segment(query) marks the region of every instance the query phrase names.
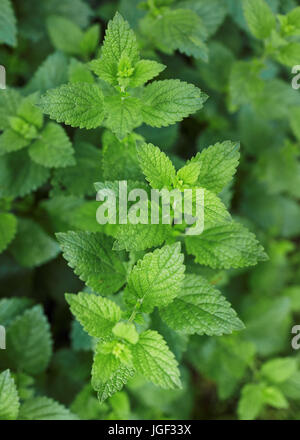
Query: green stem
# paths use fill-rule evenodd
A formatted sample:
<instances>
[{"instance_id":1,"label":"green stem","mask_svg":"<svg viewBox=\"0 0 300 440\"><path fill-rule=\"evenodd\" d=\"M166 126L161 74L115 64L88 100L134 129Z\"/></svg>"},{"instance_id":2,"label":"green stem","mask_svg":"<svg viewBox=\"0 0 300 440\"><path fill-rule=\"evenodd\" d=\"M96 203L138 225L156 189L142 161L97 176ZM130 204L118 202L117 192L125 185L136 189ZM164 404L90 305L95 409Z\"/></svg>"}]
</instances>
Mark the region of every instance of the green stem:
<instances>
[{"instance_id":1,"label":"green stem","mask_svg":"<svg viewBox=\"0 0 300 440\"><path fill-rule=\"evenodd\" d=\"M137 313L139 308L140 308L141 305L143 300L141 299L139 300L138 300L134 307L130 317L128 320L129 323L133 322Z\"/></svg>"}]
</instances>

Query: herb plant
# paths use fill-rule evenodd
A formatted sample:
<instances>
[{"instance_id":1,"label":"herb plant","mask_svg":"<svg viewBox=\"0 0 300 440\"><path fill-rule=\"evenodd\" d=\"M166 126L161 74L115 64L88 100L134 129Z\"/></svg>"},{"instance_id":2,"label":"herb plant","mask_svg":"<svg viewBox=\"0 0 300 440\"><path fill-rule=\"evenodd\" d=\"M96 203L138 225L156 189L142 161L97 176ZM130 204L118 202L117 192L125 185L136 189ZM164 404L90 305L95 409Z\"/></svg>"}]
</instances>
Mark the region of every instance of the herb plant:
<instances>
[{"instance_id":1,"label":"herb plant","mask_svg":"<svg viewBox=\"0 0 300 440\"><path fill-rule=\"evenodd\" d=\"M39 19L33 21L25 5L4 0L0 16L0 54L7 71L8 88L0 91L0 221L1 280L0 323L6 330L6 350L0 350L0 419L63 419L196 418L300 418L299 360L288 339L299 314L299 252L296 247L299 234L299 93L287 80L290 68L300 63L300 10L292 0L211 0L164 0L104 2L96 8L93 1L29 1ZM105 201L96 200L97 191L114 190L119 207L121 196L119 183L126 180L128 190L167 191L203 191L204 230L198 235L187 234L187 223L177 224L175 204L171 208L169 224L129 221L101 224L96 219L97 212L105 210ZM212 396L217 403L213 408L206 396ZM101 28L106 32L101 45Z\"/></svg>"}]
</instances>

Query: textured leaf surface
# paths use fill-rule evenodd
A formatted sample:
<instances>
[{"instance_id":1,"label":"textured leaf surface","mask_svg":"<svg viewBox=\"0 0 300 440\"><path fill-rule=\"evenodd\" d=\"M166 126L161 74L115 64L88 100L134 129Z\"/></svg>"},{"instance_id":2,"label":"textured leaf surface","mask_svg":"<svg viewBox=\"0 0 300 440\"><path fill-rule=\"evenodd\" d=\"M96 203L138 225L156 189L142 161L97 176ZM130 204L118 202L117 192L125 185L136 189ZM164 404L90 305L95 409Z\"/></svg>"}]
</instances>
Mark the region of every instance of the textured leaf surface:
<instances>
[{"instance_id":1,"label":"textured leaf surface","mask_svg":"<svg viewBox=\"0 0 300 440\"><path fill-rule=\"evenodd\" d=\"M194 161L187 164L183 167L177 172L177 178L185 184L189 185L193 185L197 182L199 175L201 166L199 162L195 161Z\"/></svg>"},{"instance_id":2,"label":"textured leaf surface","mask_svg":"<svg viewBox=\"0 0 300 440\"><path fill-rule=\"evenodd\" d=\"M104 338L111 335L114 326L121 318L121 310L114 302L96 295L80 292L76 295L66 294L66 298L72 312L76 318L82 325L85 330L91 336L99 338Z\"/></svg>"},{"instance_id":3,"label":"textured leaf surface","mask_svg":"<svg viewBox=\"0 0 300 440\"><path fill-rule=\"evenodd\" d=\"M129 97L123 98L119 96L108 96L105 100L104 109L107 114L106 125L117 137L121 139L131 132L134 128L142 124L141 106L141 102L138 98Z\"/></svg>"},{"instance_id":4,"label":"textured leaf surface","mask_svg":"<svg viewBox=\"0 0 300 440\"><path fill-rule=\"evenodd\" d=\"M19 402L19 398L16 386L14 380L11 376L10 370L4 370L0 375L0 420L15 420L18 415L20 403Z\"/></svg>"},{"instance_id":5,"label":"textured leaf surface","mask_svg":"<svg viewBox=\"0 0 300 440\"><path fill-rule=\"evenodd\" d=\"M253 233L249 232L243 225L233 222L205 230L200 236L186 237L185 241L188 253L195 256L195 261L201 264L209 266L213 268L237 268L255 265L258 261L266 259L266 255L263 250L262 246L257 241Z\"/></svg>"},{"instance_id":6,"label":"textured leaf surface","mask_svg":"<svg viewBox=\"0 0 300 440\"><path fill-rule=\"evenodd\" d=\"M202 91L193 85L179 80L166 80L162 81L156 81L146 86L144 90L142 98L143 104L142 113L144 122L151 126L156 127L168 126L177 122L201 109L208 96L202 92Z\"/></svg>"},{"instance_id":7,"label":"textured leaf surface","mask_svg":"<svg viewBox=\"0 0 300 440\"><path fill-rule=\"evenodd\" d=\"M13 239L16 233L17 229L17 219L13 214L7 213L0 213L0 253L4 251Z\"/></svg>"},{"instance_id":8,"label":"textured leaf surface","mask_svg":"<svg viewBox=\"0 0 300 440\"><path fill-rule=\"evenodd\" d=\"M199 176L197 182L198 185L214 192L219 193L231 180L235 172L238 165L240 155L239 152L239 144L228 141L226 141L211 146L196 155L189 163L199 163L200 167Z\"/></svg>"},{"instance_id":9,"label":"textured leaf surface","mask_svg":"<svg viewBox=\"0 0 300 440\"><path fill-rule=\"evenodd\" d=\"M79 418L70 412L66 407L52 399L47 397L35 397L24 402L21 407L19 417L20 420L75 420Z\"/></svg>"},{"instance_id":10,"label":"textured leaf surface","mask_svg":"<svg viewBox=\"0 0 300 440\"><path fill-rule=\"evenodd\" d=\"M130 78L129 87L138 87L144 84L158 75L167 67L162 64L152 60L139 60L135 66L134 71Z\"/></svg>"},{"instance_id":11,"label":"textured leaf surface","mask_svg":"<svg viewBox=\"0 0 300 440\"><path fill-rule=\"evenodd\" d=\"M117 241L114 244L113 248L116 250L121 250L125 249L128 251L139 251L162 245L165 240L171 235L172 229L170 225L140 224L130 224L126 225L118 225L116 232L114 235Z\"/></svg>"},{"instance_id":12,"label":"textured leaf surface","mask_svg":"<svg viewBox=\"0 0 300 440\"><path fill-rule=\"evenodd\" d=\"M15 368L30 374L38 374L45 370L50 359L52 348L52 344L49 324L40 306L36 306L24 312L24 314L18 317L12 322L7 331L7 346L9 347L8 354L11 362Z\"/></svg>"},{"instance_id":13,"label":"textured leaf surface","mask_svg":"<svg viewBox=\"0 0 300 440\"><path fill-rule=\"evenodd\" d=\"M132 346L133 362L137 372L141 373L146 379L163 388L168 389L181 387L180 374L178 368L178 364L173 354L170 350L162 336L157 331L148 330L141 334L138 343Z\"/></svg>"},{"instance_id":14,"label":"textured leaf surface","mask_svg":"<svg viewBox=\"0 0 300 440\"><path fill-rule=\"evenodd\" d=\"M100 59L94 60L90 63L91 69L102 79L114 85L118 84L118 80L117 76L118 70L118 65L121 58L127 58L133 66L139 59L139 55L138 46L134 32L130 29L129 25L122 17L119 13L116 13L114 19L109 22L105 35L104 43L102 49Z\"/></svg>"},{"instance_id":15,"label":"textured leaf surface","mask_svg":"<svg viewBox=\"0 0 300 440\"><path fill-rule=\"evenodd\" d=\"M148 313L152 311L155 306L162 307L171 302L178 293L181 287L184 276L185 267L183 263L184 256L180 252L180 244L178 243L170 246L168 244L160 249L156 249L153 253L147 253L144 258L137 263L130 274L125 294L126 301L133 305L139 301L142 310Z\"/></svg>"},{"instance_id":16,"label":"textured leaf surface","mask_svg":"<svg viewBox=\"0 0 300 440\"><path fill-rule=\"evenodd\" d=\"M131 344L135 344L138 342L139 336L136 329L134 324L133 323L125 322L120 322L115 325L113 329L113 333L114 335L131 343Z\"/></svg>"},{"instance_id":17,"label":"textured leaf surface","mask_svg":"<svg viewBox=\"0 0 300 440\"><path fill-rule=\"evenodd\" d=\"M107 295L115 292L119 290L125 282L126 278L126 272L124 264L118 253L112 250L112 239L100 233L78 232L70 232L66 233L60 233L56 235L62 248L64 256L68 262L69 266L73 268L76 274L90 287L98 293Z\"/></svg>"},{"instance_id":18,"label":"textured leaf surface","mask_svg":"<svg viewBox=\"0 0 300 440\"><path fill-rule=\"evenodd\" d=\"M230 305L217 289L214 288L207 280L200 276L194 275L186 275L181 291L171 304L160 311L163 320L173 329L187 334L205 334L211 336L215 335L217 336L230 333L235 330L239 330L243 329L243 325Z\"/></svg>"},{"instance_id":19,"label":"textured leaf surface","mask_svg":"<svg viewBox=\"0 0 300 440\"><path fill-rule=\"evenodd\" d=\"M171 161L164 152L160 151L160 149L152 144L144 144L138 148L138 159L142 170L147 180L153 188L158 189L166 188L171 189L174 182L176 174L175 169Z\"/></svg>"},{"instance_id":20,"label":"textured leaf surface","mask_svg":"<svg viewBox=\"0 0 300 440\"><path fill-rule=\"evenodd\" d=\"M197 188L196 191L201 191L200 193L194 191L190 195L184 197L186 201L190 200L192 195L193 201L193 206L197 201L197 208L200 214L196 213L198 218L203 214L203 222L204 229L208 229L221 224L231 222L231 217L227 210L225 206L222 202L217 195L212 192L205 189L201 189ZM202 190L203 192L203 198L202 196ZM193 225L190 226L193 228Z\"/></svg>"},{"instance_id":21,"label":"textured leaf surface","mask_svg":"<svg viewBox=\"0 0 300 440\"><path fill-rule=\"evenodd\" d=\"M74 152L70 140L62 127L54 123L49 123L40 134L40 138L31 145L29 149L29 155L34 162L47 167L55 167L53 168L75 165Z\"/></svg>"},{"instance_id":22,"label":"textured leaf surface","mask_svg":"<svg viewBox=\"0 0 300 440\"><path fill-rule=\"evenodd\" d=\"M104 101L102 91L97 85L85 83L74 83L72 84L63 85L55 89L49 90L41 99L41 107L45 114L49 115L51 119L54 119L58 122L62 122L73 127L86 128L88 129L95 128L101 125L104 116L103 107Z\"/></svg>"},{"instance_id":23,"label":"textured leaf surface","mask_svg":"<svg viewBox=\"0 0 300 440\"><path fill-rule=\"evenodd\" d=\"M105 355L100 351L96 351L92 369L92 386L97 391L100 402L102 402L115 393L115 392L120 391L127 382L135 373L134 369L124 364L112 354Z\"/></svg>"}]
</instances>

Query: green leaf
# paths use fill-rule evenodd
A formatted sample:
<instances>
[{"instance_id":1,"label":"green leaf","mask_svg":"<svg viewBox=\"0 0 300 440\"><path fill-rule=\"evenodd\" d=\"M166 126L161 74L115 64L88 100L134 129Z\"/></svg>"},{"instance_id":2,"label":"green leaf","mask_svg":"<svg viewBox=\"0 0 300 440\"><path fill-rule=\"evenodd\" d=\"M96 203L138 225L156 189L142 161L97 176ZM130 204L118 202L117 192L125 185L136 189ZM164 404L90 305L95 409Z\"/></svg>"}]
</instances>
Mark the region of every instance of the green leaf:
<instances>
[{"instance_id":1,"label":"green leaf","mask_svg":"<svg viewBox=\"0 0 300 440\"><path fill-rule=\"evenodd\" d=\"M214 268L226 268L224 269L244 267L255 265L259 261L264 261L267 257L263 250L262 246L257 241L253 233L249 232L243 225L233 222L221 225L205 230L200 236L186 237L185 241L188 253L194 255L197 263Z\"/></svg>"},{"instance_id":2,"label":"green leaf","mask_svg":"<svg viewBox=\"0 0 300 440\"><path fill-rule=\"evenodd\" d=\"M0 42L15 47L17 43L17 33L16 20L11 1L9 0L1 0L0 19Z\"/></svg>"},{"instance_id":3,"label":"green leaf","mask_svg":"<svg viewBox=\"0 0 300 440\"><path fill-rule=\"evenodd\" d=\"M133 362L136 371L142 374L146 379L163 388L168 389L179 388L181 387L180 374L178 368L178 364L173 354L170 350L162 336L157 331L148 330L140 334L138 343L132 346Z\"/></svg>"},{"instance_id":4,"label":"green leaf","mask_svg":"<svg viewBox=\"0 0 300 440\"><path fill-rule=\"evenodd\" d=\"M38 99L38 95L39 94L35 93L23 99L18 108L17 115L19 117L25 120L30 126L34 126L37 129L41 129L43 125L43 114L41 110L36 106Z\"/></svg>"},{"instance_id":5,"label":"green leaf","mask_svg":"<svg viewBox=\"0 0 300 440\"><path fill-rule=\"evenodd\" d=\"M87 30L85 32L80 43L80 51L83 55L88 56L89 56L95 52L99 43L100 35L100 25L97 23L93 25Z\"/></svg>"},{"instance_id":6,"label":"green leaf","mask_svg":"<svg viewBox=\"0 0 300 440\"><path fill-rule=\"evenodd\" d=\"M238 404L238 413L239 419L244 420L254 420L259 415L263 408L264 404L264 393L265 385L260 383L258 384L247 384L242 388L241 397Z\"/></svg>"},{"instance_id":7,"label":"green leaf","mask_svg":"<svg viewBox=\"0 0 300 440\"><path fill-rule=\"evenodd\" d=\"M207 280L200 276L196 275L186 275L181 291L171 304L160 311L163 320L174 330L187 334L192 334L196 333L200 335L219 336L223 334L228 334L235 330L242 330L244 326L230 305L217 289L214 288Z\"/></svg>"},{"instance_id":8,"label":"green leaf","mask_svg":"<svg viewBox=\"0 0 300 440\"><path fill-rule=\"evenodd\" d=\"M30 140L25 138L18 133L12 129L6 129L0 136L0 156L4 154L20 150L27 146L30 142Z\"/></svg>"},{"instance_id":9,"label":"green leaf","mask_svg":"<svg viewBox=\"0 0 300 440\"><path fill-rule=\"evenodd\" d=\"M81 42L83 38L83 33L79 26L78 26L70 20L64 17L56 15L53 15L47 18L47 27L51 42L56 49L66 53L66 54L77 55L81 53L80 46Z\"/></svg>"},{"instance_id":10,"label":"green leaf","mask_svg":"<svg viewBox=\"0 0 300 440\"><path fill-rule=\"evenodd\" d=\"M69 411L66 407L52 399L47 397L36 397L25 401L21 406L19 416L19 420L76 420L79 418Z\"/></svg>"},{"instance_id":11,"label":"green leaf","mask_svg":"<svg viewBox=\"0 0 300 440\"><path fill-rule=\"evenodd\" d=\"M49 170L46 168L36 164L31 161L26 151L21 151L7 154L0 159L0 197L12 197L10 198L22 197L37 189L46 182L49 176Z\"/></svg>"},{"instance_id":12,"label":"green leaf","mask_svg":"<svg viewBox=\"0 0 300 440\"><path fill-rule=\"evenodd\" d=\"M300 384L300 371L297 371L295 374L286 381L285 382L280 384L280 389L286 398L294 400L299 400Z\"/></svg>"},{"instance_id":13,"label":"green leaf","mask_svg":"<svg viewBox=\"0 0 300 440\"><path fill-rule=\"evenodd\" d=\"M80 230L92 232L103 232L103 227L95 220L98 207L99 207L99 202L95 201L91 201L83 202L81 201L73 210L72 215L69 221L72 227ZM76 198L74 198L74 201L79 200Z\"/></svg>"},{"instance_id":14,"label":"green leaf","mask_svg":"<svg viewBox=\"0 0 300 440\"><path fill-rule=\"evenodd\" d=\"M173 51L178 49L180 52L193 57L202 59L207 62L208 58L208 50L205 44L207 33L202 19L193 11L189 9L177 9L167 11L154 25L153 33L155 40L160 48L167 53L172 53Z\"/></svg>"},{"instance_id":15,"label":"green leaf","mask_svg":"<svg viewBox=\"0 0 300 440\"><path fill-rule=\"evenodd\" d=\"M175 167L173 165L171 161L164 152L160 151L160 149L152 144L144 144L137 148L138 154L138 159L142 170L147 180L153 188L158 189L166 188L171 189L175 181L176 175Z\"/></svg>"},{"instance_id":16,"label":"green leaf","mask_svg":"<svg viewBox=\"0 0 300 440\"><path fill-rule=\"evenodd\" d=\"M63 54L59 52L55 52L47 57L46 59L40 66L36 71L31 79L25 88L27 93L37 92L41 93L45 93L49 89L55 88L67 82L68 78L67 77L68 61L67 57Z\"/></svg>"},{"instance_id":17,"label":"green leaf","mask_svg":"<svg viewBox=\"0 0 300 440\"><path fill-rule=\"evenodd\" d=\"M69 65L68 72L69 82L72 83L78 83L76 82L83 83L94 83L95 81L93 74L92 74L87 65L73 58L72 58Z\"/></svg>"},{"instance_id":18,"label":"green leaf","mask_svg":"<svg viewBox=\"0 0 300 440\"><path fill-rule=\"evenodd\" d=\"M67 301L70 306L71 311L76 318L82 325L86 332L91 336L98 338L105 338L111 336L113 327L121 318L121 310L114 302L96 295L82 292L80 292L76 295L70 294L65 295Z\"/></svg>"},{"instance_id":19,"label":"green leaf","mask_svg":"<svg viewBox=\"0 0 300 440\"><path fill-rule=\"evenodd\" d=\"M195 12L190 9L180 9L182 8L173 10L167 9L160 14L156 19L148 16L146 20L142 21L142 25L144 30L145 36L152 39L157 47L162 51L168 54L172 54L176 49L189 56L193 56L207 61L208 57L207 48L205 44L205 40L207 36L206 30L201 18Z\"/></svg>"},{"instance_id":20,"label":"green leaf","mask_svg":"<svg viewBox=\"0 0 300 440\"><path fill-rule=\"evenodd\" d=\"M41 99L41 107L44 113L49 115L51 119L54 119L58 122L62 122L73 127L86 128L88 129L95 128L101 125L104 117L104 113L103 109L104 101L103 95L101 90L96 84L80 83L74 83L72 84L63 85L55 89L49 90Z\"/></svg>"},{"instance_id":21,"label":"green leaf","mask_svg":"<svg viewBox=\"0 0 300 440\"><path fill-rule=\"evenodd\" d=\"M275 384L284 382L296 373L297 369L297 363L296 359L287 357L285 358L280 358L272 359L263 364L261 368L261 373L263 377L264 377L272 383L276 383Z\"/></svg>"},{"instance_id":22,"label":"green leaf","mask_svg":"<svg viewBox=\"0 0 300 440\"><path fill-rule=\"evenodd\" d=\"M187 164L183 167L177 172L177 178L178 178L180 182L181 180L183 185L187 185L190 186L195 184L198 180L199 175L201 166L199 162L198 161L194 161Z\"/></svg>"},{"instance_id":23,"label":"green leaf","mask_svg":"<svg viewBox=\"0 0 300 440\"><path fill-rule=\"evenodd\" d=\"M20 314L24 312L26 308L28 308L31 304L31 300L25 297L13 297L11 298L2 298L0 301L0 321L1 325L8 326L12 320L13 320Z\"/></svg>"},{"instance_id":24,"label":"green leaf","mask_svg":"<svg viewBox=\"0 0 300 440\"><path fill-rule=\"evenodd\" d=\"M11 363L15 369L20 370L33 375L41 373L46 369L50 359L52 350L52 344L49 324L40 306L36 306L26 311L22 315L16 318L10 325L7 331L7 353Z\"/></svg>"},{"instance_id":25,"label":"green leaf","mask_svg":"<svg viewBox=\"0 0 300 440\"><path fill-rule=\"evenodd\" d=\"M142 124L141 105L140 99L128 96L129 97L122 97L117 95L115 96L106 96L104 103L104 110L107 115L107 120L106 118L105 124L119 139L123 139L125 136L133 131L133 129Z\"/></svg>"},{"instance_id":26,"label":"green leaf","mask_svg":"<svg viewBox=\"0 0 300 440\"><path fill-rule=\"evenodd\" d=\"M22 100L21 95L17 91L13 89L8 88L4 90L1 90L0 97L0 129L3 130L10 128L10 117L16 115L19 106Z\"/></svg>"},{"instance_id":27,"label":"green leaf","mask_svg":"<svg viewBox=\"0 0 300 440\"><path fill-rule=\"evenodd\" d=\"M21 266L28 267L34 267L39 266L55 258L60 253L60 249L56 241L45 232L38 223L35 222L30 219L20 218L18 221L18 231L16 236L10 247L10 251L16 260Z\"/></svg>"},{"instance_id":28,"label":"green leaf","mask_svg":"<svg viewBox=\"0 0 300 440\"><path fill-rule=\"evenodd\" d=\"M134 71L130 78L129 86L134 88L141 86L150 80L157 76L164 70L165 70L166 66L155 61L151 60L139 60L135 66Z\"/></svg>"},{"instance_id":29,"label":"green leaf","mask_svg":"<svg viewBox=\"0 0 300 440\"><path fill-rule=\"evenodd\" d=\"M276 26L276 21L275 16L270 8L267 3L263 0L243 0L244 15L246 19L249 28L251 32L256 38L261 39L265 39L270 36L271 32Z\"/></svg>"},{"instance_id":30,"label":"green leaf","mask_svg":"<svg viewBox=\"0 0 300 440\"><path fill-rule=\"evenodd\" d=\"M116 250L139 251L162 245L166 239L170 236L172 232L172 228L170 225L154 224L129 224L125 225L118 225L118 226L114 235L117 241L114 242L113 249Z\"/></svg>"},{"instance_id":31,"label":"green leaf","mask_svg":"<svg viewBox=\"0 0 300 440\"><path fill-rule=\"evenodd\" d=\"M139 334L138 334L134 324L133 323L125 322L118 322L113 328L112 330L113 334L117 337L125 340L132 344L136 344L138 342L139 338Z\"/></svg>"},{"instance_id":32,"label":"green leaf","mask_svg":"<svg viewBox=\"0 0 300 440\"><path fill-rule=\"evenodd\" d=\"M239 144L228 141L224 141L224 142L213 145L203 150L194 157L189 163L198 163L200 166L199 176L197 180L198 185L216 193L219 193L231 180L236 171L240 157L239 150Z\"/></svg>"},{"instance_id":33,"label":"green leaf","mask_svg":"<svg viewBox=\"0 0 300 440\"><path fill-rule=\"evenodd\" d=\"M255 346L251 341L246 341L241 337L242 333L235 333L231 335L225 335L221 337L210 337L205 339L202 337L192 337L188 355L194 367L200 374L216 383L219 398L223 400L232 396L238 389L240 384L244 379L248 369L252 366L255 358Z\"/></svg>"},{"instance_id":34,"label":"green leaf","mask_svg":"<svg viewBox=\"0 0 300 440\"><path fill-rule=\"evenodd\" d=\"M17 419L20 405L19 398L16 386L14 381L9 370L4 370L0 375L0 420L13 420Z\"/></svg>"},{"instance_id":35,"label":"green leaf","mask_svg":"<svg viewBox=\"0 0 300 440\"><path fill-rule=\"evenodd\" d=\"M87 27L92 16L93 12L88 4L83 0L64 0L62 3L61 0L49 0L43 5L47 15L53 14L55 10L57 15L65 17L72 21L82 28Z\"/></svg>"},{"instance_id":36,"label":"green leaf","mask_svg":"<svg viewBox=\"0 0 300 440\"><path fill-rule=\"evenodd\" d=\"M204 230L214 227L218 225L226 223L231 222L231 217L227 210L225 206L216 194L205 189L201 189L203 190L203 199L199 194L194 191L192 192L193 206L197 200L198 210L202 210L203 214L203 224ZM184 200L186 201L192 199L188 193ZM189 227L193 229L193 224Z\"/></svg>"},{"instance_id":37,"label":"green leaf","mask_svg":"<svg viewBox=\"0 0 300 440\"><path fill-rule=\"evenodd\" d=\"M266 85L260 75L263 66L256 60L252 61L236 61L232 66L230 75L229 86L230 97L229 106L230 111L236 111L241 105L252 104L258 100Z\"/></svg>"},{"instance_id":38,"label":"green leaf","mask_svg":"<svg viewBox=\"0 0 300 440\"><path fill-rule=\"evenodd\" d=\"M279 48L276 54L276 58L280 63L291 67L295 66L299 62L300 44L300 43L295 42L291 42Z\"/></svg>"},{"instance_id":39,"label":"green leaf","mask_svg":"<svg viewBox=\"0 0 300 440\"><path fill-rule=\"evenodd\" d=\"M78 232L69 232L67 233L58 233L57 237L63 251L63 255L68 262L69 266L73 268L75 273L90 287L96 292L107 295L117 292L125 283L126 279L126 269L119 253L112 251L112 239L100 233Z\"/></svg>"},{"instance_id":40,"label":"green leaf","mask_svg":"<svg viewBox=\"0 0 300 440\"><path fill-rule=\"evenodd\" d=\"M101 59L93 60L90 64L91 68L95 74L105 81L116 86L118 83L118 71L119 61L126 58L133 67L139 59L139 53L138 46L134 32L130 29L129 25L122 17L119 13L116 13L113 20L109 21L108 26L106 30L104 42L101 52Z\"/></svg>"},{"instance_id":41,"label":"green leaf","mask_svg":"<svg viewBox=\"0 0 300 440\"><path fill-rule=\"evenodd\" d=\"M97 346L92 369L92 386L98 393L98 397L101 403L116 392L121 390L130 378L134 375L135 371L134 369L124 364L112 354L104 354L101 350L101 344L98 344Z\"/></svg>"},{"instance_id":42,"label":"green leaf","mask_svg":"<svg viewBox=\"0 0 300 440\"><path fill-rule=\"evenodd\" d=\"M293 8L289 13L284 16L278 17L280 18L278 19L283 18L283 31L289 35L300 35L300 6Z\"/></svg>"},{"instance_id":43,"label":"green leaf","mask_svg":"<svg viewBox=\"0 0 300 440\"><path fill-rule=\"evenodd\" d=\"M255 300L248 303L247 307L243 311L243 320L245 324L244 336L250 340L255 344L258 355L262 357L270 356L284 351L285 347L290 344L290 333L292 326L291 302L289 298L281 295L271 297L259 294L255 296ZM274 340L274 333L278 336ZM273 322L271 327L268 323Z\"/></svg>"},{"instance_id":44,"label":"green leaf","mask_svg":"<svg viewBox=\"0 0 300 440\"><path fill-rule=\"evenodd\" d=\"M149 125L155 127L159 127L171 125L196 112L202 108L204 103L207 99L207 95L193 85L179 80L165 80L163 81L156 81L150 84L145 87L141 98L143 103L142 113L144 122Z\"/></svg>"},{"instance_id":45,"label":"green leaf","mask_svg":"<svg viewBox=\"0 0 300 440\"><path fill-rule=\"evenodd\" d=\"M13 214L7 213L0 213L0 253L4 251L8 246L15 236L17 229L17 219Z\"/></svg>"},{"instance_id":46,"label":"green leaf","mask_svg":"<svg viewBox=\"0 0 300 440\"><path fill-rule=\"evenodd\" d=\"M269 386L264 389L264 399L265 403L275 408L280 409L285 409L289 406L288 402L282 393L278 388Z\"/></svg>"},{"instance_id":47,"label":"green leaf","mask_svg":"<svg viewBox=\"0 0 300 440\"><path fill-rule=\"evenodd\" d=\"M95 195L94 182L99 179L99 175L101 166L101 157L99 149L97 149L91 144L81 142L74 145L76 165L64 168L65 169L56 169L54 172L52 182L51 182L54 187L54 194L60 194L78 196L91 195ZM94 217L95 223L96 225L96 217Z\"/></svg>"},{"instance_id":48,"label":"green leaf","mask_svg":"<svg viewBox=\"0 0 300 440\"><path fill-rule=\"evenodd\" d=\"M55 123L48 123L41 133L39 139L29 146L29 154L32 160L38 164L48 167L52 167L57 168L75 165L74 152L70 140L62 127Z\"/></svg>"},{"instance_id":49,"label":"green leaf","mask_svg":"<svg viewBox=\"0 0 300 440\"><path fill-rule=\"evenodd\" d=\"M102 137L102 167L104 180L108 180L112 181L117 180L124 180L143 181L143 175L138 162L138 158L136 144L143 140L140 136L133 133L121 141L110 131L106 130Z\"/></svg>"},{"instance_id":50,"label":"green leaf","mask_svg":"<svg viewBox=\"0 0 300 440\"><path fill-rule=\"evenodd\" d=\"M179 2L178 6L183 9L190 9L195 12L200 16L209 36L213 35L222 23L227 13L227 4L222 0L209 0L209 3L205 0L185 0Z\"/></svg>"},{"instance_id":51,"label":"green leaf","mask_svg":"<svg viewBox=\"0 0 300 440\"><path fill-rule=\"evenodd\" d=\"M156 307L163 307L169 304L177 295L180 290L184 276L185 267L183 263L184 257L180 252L180 242L172 245L168 245L156 250L152 253L147 253L142 260L139 260L129 275L128 284L124 295L126 302L132 305L140 303L140 310L149 313Z\"/></svg>"}]
</instances>

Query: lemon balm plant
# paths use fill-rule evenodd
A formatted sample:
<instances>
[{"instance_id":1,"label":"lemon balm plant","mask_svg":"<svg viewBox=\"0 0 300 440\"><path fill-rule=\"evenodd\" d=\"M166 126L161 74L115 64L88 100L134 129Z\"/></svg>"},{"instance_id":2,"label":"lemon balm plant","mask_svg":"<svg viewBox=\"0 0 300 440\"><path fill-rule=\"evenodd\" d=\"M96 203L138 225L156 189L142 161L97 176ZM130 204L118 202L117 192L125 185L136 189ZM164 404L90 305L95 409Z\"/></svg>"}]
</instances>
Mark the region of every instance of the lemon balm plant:
<instances>
[{"instance_id":1,"label":"lemon balm plant","mask_svg":"<svg viewBox=\"0 0 300 440\"><path fill-rule=\"evenodd\" d=\"M143 123L153 127L166 127L201 109L207 97L198 87L176 79L152 80L167 67L155 61L141 59L136 37L126 22L118 12L108 25L99 58L89 62L89 67L96 75L91 82L69 83L48 91L40 100L40 108L53 119L74 127L90 129L102 126L107 130L104 135L105 148L102 155L102 170L99 175L111 176L112 180L95 183L96 189L106 188L115 189L119 180L127 179L131 188L164 189L202 188L204 192L204 230L199 236L187 237L183 229L173 224L167 225L138 224L93 225L94 231L72 231L56 234L64 256L77 275L86 283L87 289L77 294L65 294L73 314L93 340L94 354L92 369L92 385L102 402L122 388L132 376L139 374L160 387L169 389L181 386L180 372L177 360L163 337L152 325L152 314L157 309L161 318L177 335L224 335L243 329L243 325L226 299L198 269L195 263L215 269L239 268L254 265L259 261L266 259L266 255L254 235L241 224L233 220L218 195L233 177L239 160L239 147L237 143L228 141L218 143L202 151L177 170L167 155L154 145L147 143L134 130ZM110 166L119 159L118 173ZM194 264L189 256L194 257Z\"/></svg>"},{"instance_id":2,"label":"lemon balm plant","mask_svg":"<svg viewBox=\"0 0 300 440\"><path fill-rule=\"evenodd\" d=\"M6 331L6 349L0 349L0 419L71 419L150 419L181 418L299 419L300 384L298 347L293 345L291 330L299 326L299 187L299 119L300 95L293 80L299 61L299 6L295 0L101 0L0 1L0 62L7 71L7 90L0 90L0 324ZM191 201L204 215L204 230L197 233L197 214L180 220L180 201L185 193L193 194ZM270 260L256 264L258 260L266 258L255 237L263 244ZM159 214L160 225L152 220L152 210ZM109 22L102 47L98 41ZM160 195L159 206L152 195Z\"/></svg>"}]
</instances>

